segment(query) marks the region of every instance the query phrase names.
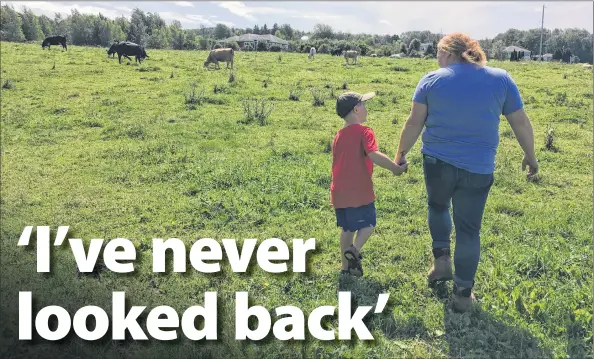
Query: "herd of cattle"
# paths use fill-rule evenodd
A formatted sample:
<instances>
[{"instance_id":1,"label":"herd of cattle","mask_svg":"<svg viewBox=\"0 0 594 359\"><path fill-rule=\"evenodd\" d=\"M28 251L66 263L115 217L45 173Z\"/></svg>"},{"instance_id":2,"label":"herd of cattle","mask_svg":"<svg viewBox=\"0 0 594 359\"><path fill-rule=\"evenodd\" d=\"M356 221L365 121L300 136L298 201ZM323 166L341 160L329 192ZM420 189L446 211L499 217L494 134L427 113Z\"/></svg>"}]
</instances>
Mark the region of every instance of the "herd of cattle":
<instances>
[{"instance_id":1,"label":"herd of cattle","mask_svg":"<svg viewBox=\"0 0 594 359\"><path fill-rule=\"evenodd\" d=\"M121 58L124 57L131 61L133 60L128 56L134 56L136 62L141 63L143 59L149 57L143 46L127 41L114 41L107 51L108 56L114 57L117 53L119 62L121 65ZM235 51L231 48L218 48L210 51L209 55L204 63L204 67L208 67L213 62L216 69L220 69L219 62L226 62L226 68L232 67L233 70L234 56ZM63 49L67 50L66 36L50 36L43 40L42 45L42 50L46 47L51 50L51 45L61 45ZM356 65L360 52L355 50L333 50L331 53L332 56L344 56L347 66L349 63L349 59L352 59L352 63ZM314 59L316 52L315 47L311 47L308 56L310 60ZM592 69L592 65L588 64L583 64L584 69ZM401 56L397 54L389 56L396 58ZM372 54L371 57L375 57L378 55Z\"/></svg>"},{"instance_id":2,"label":"herd of cattle","mask_svg":"<svg viewBox=\"0 0 594 359\"><path fill-rule=\"evenodd\" d=\"M351 59L353 64L356 64L359 54L359 52L355 50L348 50L344 51L338 50L333 50L331 53L332 56L340 56L340 55L344 56L347 65L349 64L348 60ZM311 46L308 57L311 60L313 60L315 56L316 52L316 48Z\"/></svg>"},{"instance_id":3,"label":"herd of cattle","mask_svg":"<svg viewBox=\"0 0 594 359\"><path fill-rule=\"evenodd\" d=\"M107 55L113 57L117 54L120 65L123 56L132 62L131 56L135 57L135 62L142 63L142 60L149 57L144 47L135 43L127 41L114 41L107 51ZM218 48L210 51L209 55L204 63L204 67L208 67L213 62L216 69L220 69L219 62L226 62L226 68L233 68L235 51L231 48ZM50 36L43 40L42 45L42 50L47 46L50 50L52 45L60 45L67 50L66 40L66 36ZM343 55L347 65L352 58L352 63L356 65L359 54L359 51L351 50L344 51L336 50L331 53L334 56ZM315 47L310 47L309 59L313 59L315 55L316 51Z\"/></svg>"},{"instance_id":4,"label":"herd of cattle","mask_svg":"<svg viewBox=\"0 0 594 359\"><path fill-rule=\"evenodd\" d=\"M135 43L127 41L117 41L115 39L107 51L107 55L113 57L117 54L120 65L123 56L132 62L131 56L135 57L135 62L141 63L143 59L149 57L144 47ZM208 67L210 63L215 63L216 68L219 69L219 62L226 62L228 69L230 64L233 70L234 49L230 48L225 49L217 49L210 51L209 55L204 63L204 67ZM66 37L64 36L50 36L43 40L42 45L42 50L46 47L51 50L51 45L61 45L67 52Z\"/></svg>"}]
</instances>

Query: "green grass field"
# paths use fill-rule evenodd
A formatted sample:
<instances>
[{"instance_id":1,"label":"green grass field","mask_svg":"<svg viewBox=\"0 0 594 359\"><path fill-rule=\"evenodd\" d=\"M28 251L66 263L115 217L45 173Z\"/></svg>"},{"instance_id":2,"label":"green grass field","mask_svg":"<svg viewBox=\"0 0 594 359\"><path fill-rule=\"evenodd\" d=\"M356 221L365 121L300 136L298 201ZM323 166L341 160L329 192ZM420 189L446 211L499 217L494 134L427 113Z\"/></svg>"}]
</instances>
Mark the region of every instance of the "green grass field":
<instances>
[{"instance_id":1,"label":"green grass field","mask_svg":"<svg viewBox=\"0 0 594 359\"><path fill-rule=\"evenodd\" d=\"M387 310L368 319L375 341L318 341L306 333L306 341L282 342L271 336L259 343L234 340L235 291L249 291L251 302L272 309L284 305L298 306L307 314L321 305L336 305L339 280L339 231L329 199L331 140L342 124L335 112L335 97L346 87L357 92L376 91L378 96L369 103L369 126L375 130L381 150L393 157L416 84L423 74L438 67L435 60L360 58L357 66L344 66L344 58L318 54L310 63L306 54L236 53L234 83L229 83L229 70L208 71L201 67L208 53L199 51L148 50L150 58L138 66L106 57L105 49L71 46L66 53L56 47L44 52L37 44L1 43L2 202L1 281L3 314L0 327L1 357L88 357L98 353L103 357L148 358L179 357L324 358L453 357L592 357L592 157L593 77L582 65L489 63L509 71L518 84L534 129L541 172L537 181L528 182L520 166L523 154L503 116L495 180L486 208L482 232L482 249L475 290L479 304L471 313L455 314L448 308L451 283L432 291L424 278L432 260L419 141L411 151L409 172L398 178L376 166L374 178L379 225L363 251L366 275L341 284L353 292L357 305L374 305L379 293L391 293ZM112 292L124 290L131 305L149 306L169 305L181 312L193 305L202 305L205 291L219 292L219 339L212 342L192 342L184 338L174 343L151 341L147 343L105 341L86 343L71 336L59 343L38 342L34 345L18 341L18 291L31 290L38 306L61 305L72 313L87 304L110 309ZM199 238L280 238L284 240L316 238L317 250L309 256L308 273L268 274L254 262L249 273L233 273L225 259L222 274L199 274L188 264L187 274L152 274L151 248L152 238L179 238L189 245ZM18 238L26 225L70 226L69 238L127 238L134 241L139 254L134 275L119 275L104 269L99 276L79 276L67 242L54 255L51 275L36 273L35 250L17 247ZM244 99L264 99L273 109L266 121L245 121ZM314 106L310 86L325 97L324 106ZM545 149L545 132L552 127L554 149ZM291 89L300 96L299 101L288 100ZM327 322L327 328L337 328L336 318ZM198 95L188 100L192 85Z\"/></svg>"}]
</instances>

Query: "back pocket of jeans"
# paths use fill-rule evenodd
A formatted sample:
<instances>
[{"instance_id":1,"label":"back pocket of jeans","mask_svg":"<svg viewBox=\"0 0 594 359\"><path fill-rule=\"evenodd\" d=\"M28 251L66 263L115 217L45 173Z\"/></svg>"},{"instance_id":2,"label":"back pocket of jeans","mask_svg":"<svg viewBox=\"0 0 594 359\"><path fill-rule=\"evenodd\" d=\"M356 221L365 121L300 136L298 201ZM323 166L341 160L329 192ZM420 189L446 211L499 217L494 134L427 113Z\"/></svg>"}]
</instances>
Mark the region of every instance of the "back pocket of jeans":
<instances>
[{"instance_id":1,"label":"back pocket of jeans","mask_svg":"<svg viewBox=\"0 0 594 359\"><path fill-rule=\"evenodd\" d=\"M426 179L441 179L441 173L442 169L441 162L435 158L431 156L425 155L423 159L423 163L424 175Z\"/></svg>"},{"instance_id":2,"label":"back pocket of jeans","mask_svg":"<svg viewBox=\"0 0 594 359\"><path fill-rule=\"evenodd\" d=\"M469 177L468 176L469 185L473 187L474 188L483 188L490 187L493 183L494 179L494 175L492 174L486 174L468 173Z\"/></svg>"}]
</instances>

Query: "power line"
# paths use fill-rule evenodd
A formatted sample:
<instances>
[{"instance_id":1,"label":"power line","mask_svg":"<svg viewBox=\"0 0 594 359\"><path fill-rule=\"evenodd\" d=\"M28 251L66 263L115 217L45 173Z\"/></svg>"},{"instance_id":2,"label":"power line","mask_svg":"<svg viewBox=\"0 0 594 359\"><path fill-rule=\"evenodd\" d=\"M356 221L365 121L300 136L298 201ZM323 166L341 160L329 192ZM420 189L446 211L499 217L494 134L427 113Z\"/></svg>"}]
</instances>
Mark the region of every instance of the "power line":
<instances>
[{"instance_id":1,"label":"power line","mask_svg":"<svg viewBox=\"0 0 594 359\"><path fill-rule=\"evenodd\" d=\"M544 17L544 13L545 5L543 4L542 16L541 25L540 43L539 56L539 61L542 61L542 43L543 35Z\"/></svg>"}]
</instances>

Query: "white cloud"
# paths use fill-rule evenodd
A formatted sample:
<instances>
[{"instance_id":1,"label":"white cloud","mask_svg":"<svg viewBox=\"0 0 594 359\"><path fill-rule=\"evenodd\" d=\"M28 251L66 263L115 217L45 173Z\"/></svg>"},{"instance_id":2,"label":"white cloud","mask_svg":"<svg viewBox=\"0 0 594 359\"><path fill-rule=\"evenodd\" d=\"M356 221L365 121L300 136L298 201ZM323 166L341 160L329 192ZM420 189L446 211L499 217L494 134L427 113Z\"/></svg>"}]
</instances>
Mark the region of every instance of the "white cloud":
<instances>
[{"instance_id":1,"label":"white cloud","mask_svg":"<svg viewBox=\"0 0 594 359\"><path fill-rule=\"evenodd\" d=\"M258 15L275 14L282 14L288 12L284 8L278 7L279 8L271 7L256 6L254 7L248 6L244 3L240 1L223 1L219 2L214 2L219 6L228 10L232 13L236 15L253 21L257 19L254 14Z\"/></svg>"},{"instance_id":2,"label":"white cloud","mask_svg":"<svg viewBox=\"0 0 594 359\"><path fill-rule=\"evenodd\" d=\"M186 1L174 1L173 3L178 6L185 7L194 7L194 4L190 2Z\"/></svg>"},{"instance_id":3,"label":"white cloud","mask_svg":"<svg viewBox=\"0 0 594 359\"><path fill-rule=\"evenodd\" d=\"M342 18L338 15L316 14L298 14L291 17L295 18L312 19L320 21L325 21Z\"/></svg>"},{"instance_id":4,"label":"white cloud","mask_svg":"<svg viewBox=\"0 0 594 359\"><path fill-rule=\"evenodd\" d=\"M122 15L126 16L130 14L132 10L126 7L120 7L113 9L90 5L69 4L45 1L7 1L2 3L13 5L15 9L20 11L24 5L36 13L44 14L52 19L55 13L69 14L75 9L81 13L86 14L96 14L100 13L109 18L115 18Z\"/></svg>"},{"instance_id":5,"label":"white cloud","mask_svg":"<svg viewBox=\"0 0 594 359\"><path fill-rule=\"evenodd\" d=\"M177 20L185 27L195 27L198 25L203 25L209 27L214 26L218 23L220 23L230 27L234 27L235 25L233 22L220 20L209 19L206 15L192 14L185 14L174 12L159 12L160 15L166 22L170 23L175 20Z\"/></svg>"},{"instance_id":6,"label":"white cloud","mask_svg":"<svg viewBox=\"0 0 594 359\"><path fill-rule=\"evenodd\" d=\"M387 20L380 20L379 23L381 24L385 24L391 26L392 24Z\"/></svg>"}]
</instances>

